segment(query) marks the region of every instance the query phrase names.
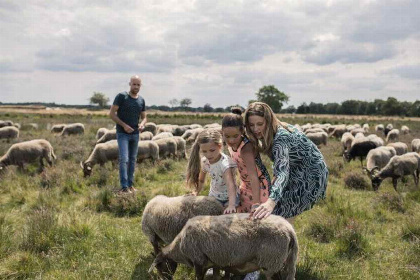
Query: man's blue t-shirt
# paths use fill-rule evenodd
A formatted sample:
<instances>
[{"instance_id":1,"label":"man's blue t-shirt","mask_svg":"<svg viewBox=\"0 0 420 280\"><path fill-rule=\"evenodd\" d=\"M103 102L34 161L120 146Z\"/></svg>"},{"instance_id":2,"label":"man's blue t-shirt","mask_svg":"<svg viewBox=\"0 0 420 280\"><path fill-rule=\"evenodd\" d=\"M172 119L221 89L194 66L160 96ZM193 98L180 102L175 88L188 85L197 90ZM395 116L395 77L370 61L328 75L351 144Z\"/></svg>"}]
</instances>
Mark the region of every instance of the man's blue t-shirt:
<instances>
[{"instance_id":1,"label":"man's blue t-shirt","mask_svg":"<svg viewBox=\"0 0 420 280\"><path fill-rule=\"evenodd\" d=\"M126 92L123 92L118 94L114 100L113 105L119 106L117 112L117 116L125 123L134 129L133 133L139 133L138 126L141 112L145 111L145 102L143 98L139 96L137 99L133 98ZM117 123L116 128L118 133L126 133L123 127L118 124Z\"/></svg>"}]
</instances>

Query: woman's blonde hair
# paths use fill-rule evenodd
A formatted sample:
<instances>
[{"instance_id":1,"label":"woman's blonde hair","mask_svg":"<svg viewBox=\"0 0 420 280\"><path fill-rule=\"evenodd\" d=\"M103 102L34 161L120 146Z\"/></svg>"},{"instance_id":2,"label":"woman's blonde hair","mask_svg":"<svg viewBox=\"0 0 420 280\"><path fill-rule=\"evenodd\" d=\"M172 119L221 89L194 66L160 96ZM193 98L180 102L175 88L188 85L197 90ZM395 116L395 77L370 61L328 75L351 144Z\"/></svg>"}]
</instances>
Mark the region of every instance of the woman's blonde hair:
<instances>
[{"instance_id":1,"label":"woman's blonde hair","mask_svg":"<svg viewBox=\"0 0 420 280\"><path fill-rule=\"evenodd\" d=\"M198 190L199 182L199 176L201 169L200 144L204 144L212 142L218 145L222 146L222 136L221 132L217 129L206 129L199 133L191 149L191 153L189 159L187 169L187 186L192 189Z\"/></svg>"},{"instance_id":2,"label":"woman's blonde hair","mask_svg":"<svg viewBox=\"0 0 420 280\"><path fill-rule=\"evenodd\" d=\"M281 126L289 131L292 131L288 128L288 124L277 119L276 115L272 110L270 106L265 103L261 102L252 102L248 107L245 112L245 124L247 135L250 140L254 146L256 150L264 153L270 155L273 143L274 137L277 132L278 126ZM258 116L263 117L266 123L266 129L263 133L263 138L261 141L261 145L259 145L259 141L252 132L250 128L249 119L250 116Z\"/></svg>"}]
</instances>

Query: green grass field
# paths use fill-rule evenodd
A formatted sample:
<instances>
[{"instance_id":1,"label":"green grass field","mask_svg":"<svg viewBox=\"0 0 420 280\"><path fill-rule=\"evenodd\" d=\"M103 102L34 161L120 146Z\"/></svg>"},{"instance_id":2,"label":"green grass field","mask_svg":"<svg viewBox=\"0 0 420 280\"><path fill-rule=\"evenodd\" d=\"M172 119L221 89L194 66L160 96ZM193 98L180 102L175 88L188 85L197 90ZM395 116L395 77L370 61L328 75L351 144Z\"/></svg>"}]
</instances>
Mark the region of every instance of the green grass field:
<instances>
[{"instance_id":1,"label":"green grass field","mask_svg":"<svg viewBox=\"0 0 420 280\"><path fill-rule=\"evenodd\" d=\"M106 116L50 115L0 113L0 120L11 120L22 124L34 122L39 124L38 131L22 127L19 140L9 143L0 139L0 155L4 154L12 143L39 138L48 139L54 148L57 158L54 167L47 167L45 173L37 174L37 165L27 165L23 171L11 166L0 177L0 279L154 279L156 275L149 275L147 271L153 259L151 255L152 247L141 232L141 217L145 204L157 194L172 196L182 195L188 192L184 185L186 160L176 161L166 159L153 166L149 161L138 165L135 177L135 186L139 191L134 195L116 196L113 191L119 187L117 164L107 163L103 169L96 165L90 178L84 178L79 163L87 158L94 146L96 130L100 127L112 127L113 123ZM399 194L395 192L389 179L385 180L378 192L373 192L367 176L363 172L358 161L344 164L341 155L341 143L330 138L328 145L321 147L330 171L327 199L297 218L294 225L298 236L300 248L296 279L420 279L420 189L416 188L412 177L407 177L404 182L399 182ZM149 120L158 123L188 124L193 123L207 124L222 121L216 116L149 115ZM60 138L50 133L48 128L53 123L83 122L86 128L85 135ZM397 128L406 123L414 132L399 139L409 144L413 138L420 138L420 122L401 119L391 121ZM330 119L326 117L315 120L309 118L283 119L291 123L321 122L340 123L363 123L367 120ZM181 265L174 279L194 279L193 269ZM344 182L357 182L349 188ZM376 123L370 120L371 132ZM264 156L268 168L271 164Z\"/></svg>"}]
</instances>

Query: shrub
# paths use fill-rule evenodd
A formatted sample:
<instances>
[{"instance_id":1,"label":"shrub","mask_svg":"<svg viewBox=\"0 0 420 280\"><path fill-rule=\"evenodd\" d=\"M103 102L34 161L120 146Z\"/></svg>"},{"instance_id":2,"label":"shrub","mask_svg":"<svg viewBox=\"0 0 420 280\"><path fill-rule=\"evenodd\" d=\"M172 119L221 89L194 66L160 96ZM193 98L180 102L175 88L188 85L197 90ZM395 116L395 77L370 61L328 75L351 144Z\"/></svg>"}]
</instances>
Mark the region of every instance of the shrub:
<instances>
[{"instance_id":1,"label":"shrub","mask_svg":"<svg viewBox=\"0 0 420 280\"><path fill-rule=\"evenodd\" d=\"M366 254L368 250L368 241L364 236L362 227L358 224L356 220L351 219L344 228L338 236L338 253L345 256L349 258Z\"/></svg>"},{"instance_id":2,"label":"shrub","mask_svg":"<svg viewBox=\"0 0 420 280\"><path fill-rule=\"evenodd\" d=\"M341 160L335 160L328 164L329 175L332 176L334 176L339 178L341 177L344 166L343 161Z\"/></svg>"},{"instance_id":3,"label":"shrub","mask_svg":"<svg viewBox=\"0 0 420 280\"><path fill-rule=\"evenodd\" d=\"M403 198L398 194L394 193L383 193L378 196L375 200L375 201L377 205L382 205L387 209L398 212L403 213L406 211L406 207L405 207Z\"/></svg>"},{"instance_id":4,"label":"shrub","mask_svg":"<svg viewBox=\"0 0 420 280\"><path fill-rule=\"evenodd\" d=\"M344 179L345 186L352 189L363 190L368 189L369 185L365 177L361 173L357 172L347 172L349 173L345 174Z\"/></svg>"},{"instance_id":5,"label":"shrub","mask_svg":"<svg viewBox=\"0 0 420 280\"><path fill-rule=\"evenodd\" d=\"M322 218L318 218L313 222L310 225L306 232L307 235L312 237L313 238L318 242L323 243L329 243L334 237L335 225L335 221L329 216L325 217L324 215Z\"/></svg>"}]
</instances>

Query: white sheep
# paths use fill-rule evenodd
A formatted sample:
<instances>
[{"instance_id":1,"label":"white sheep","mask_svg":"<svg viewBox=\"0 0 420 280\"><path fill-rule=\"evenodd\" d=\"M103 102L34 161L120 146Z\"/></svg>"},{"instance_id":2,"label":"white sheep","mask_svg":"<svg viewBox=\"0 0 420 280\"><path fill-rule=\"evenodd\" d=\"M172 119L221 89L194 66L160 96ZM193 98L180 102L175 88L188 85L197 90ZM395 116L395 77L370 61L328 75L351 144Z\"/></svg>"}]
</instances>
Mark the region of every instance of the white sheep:
<instances>
[{"instance_id":1,"label":"white sheep","mask_svg":"<svg viewBox=\"0 0 420 280\"><path fill-rule=\"evenodd\" d=\"M117 133L116 129L110 129L112 130L108 130L97 140L96 144L103 143L113 140L117 139Z\"/></svg>"},{"instance_id":2,"label":"white sheep","mask_svg":"<svg viewBox=\"0 0 420 280\"><path fill-rule=\"evenodd\" d=\"M61 132L60 136L72 135L79 134L84 134L85 127L84 126L82 123L75 123L71 124L68 124L64 127L62 133Z\"/></svg>"},{"instance_id":3,"label":"white sheep","mask_svg":"<svg viewBox=\"0 0 420 280\"><path fill-rule=\"evenodd\" d=\"M399 134L400 134L398 129L393 129L389 131L386 138L386 142L395 142L399 140Z\"/></svg>"},{"instance_id":4,"label":"white sheep","mask_svg":"<svg viewBox=\"0 0 420 280\"><path fill-rule=\"evenodd\" d=\"M186 131L181 137L186 140L191 136L196 133L198 134L199 133L205 129L201 128L194 128L196 129L191 129Z\"/></svg>"},{"instance_id":5,"label":"white sheep","mask_svg":"<svg viewBox=\"0 0 420 280\"><path fill-rule=\"evenodd\" d=\"M98 140L109 130L106 128L100 128L97 130L96 137L95 135L96 140Z\"/></svg>"},{"instance_id":6,"label":"white sheep","mask_svg":"<svg viewBox=\"0 0 420 280\"><path fill-rule=\"evenodd\" d=\"M347 132L346 126L344 125L338 125L336 126L335 126L334 130L331 132L329 136L332 137L334 137L338 139L341 138L344 133Z\"/></svg>"},{"instance_id":7,"label":"white sheep","mask_svg":"<svg viewBox=\"0 0 420 280\"><path fill-rule=\"evenodd\" d=\"M406 144L402 142L393 142L395 143L390 143L386 145L395 148L397 155L401 155L406 153L408 152L408 148L407 144Z\"/></svg>"},{"instance_id":8,"label":"white sheep","mask_svg":"<svg viewBox=\"0 0 420 280\"><path fill-rule=\"evenodd\" d=\"M172 133L173 129L174 129L174 125L168 124L160 124L158 125L157 126L157 130L156 135L163 132L168 132Z\"/></svg>"},{"instance_id":9,"label":"white sheep","mask_svg":"<svg viewBox=\"0 0 420 280\"><path fill-rule=\"evenodd\" d=\"M390 123L388 124L387 124L384 130L384 133L386 137L390 131L394 129L392 124Z\"/></svg>"},{"instance_id":10,"label":"white sheep","mask_svg":"<svg viewBox=\"0 0 420 280\"><path fill-rule=\"evenodd\" d=\"M316 145L319 146L322 144L327 145L328 136L326 132L322 131L324 132L309 133L305 135Z\"/></svg>"},{"instance_id":11,"label":"white sheep","mask_svg":"<svg viewBox=\"0 0 420 280\"><path fill-rule=\"evenodd\" d=\"M414 152L420 153L420 139L413 139L411 143L411 147L413 153Z\"/></svg>"},{"instance_id":12,"label":"white sheep","mask_svg":"<svg viewBox=\"0 0 420 280\"><path fill-rule=\"evenodd\" d=\"M141 162L146 159L151 159L153 163L154 162L158 160L159 160L159 148L158 144L154 141L148 140L141 140L143 141L139 141L138 145L137 162Z\"/></svg>"},{"instance_id":13,"label":"white sheep","mask_svg":"<svg viewBox=\"0 0 420 280\"><path fill-rule=\"evenodd\" d=\"M171 243L181 230L190 218L200 215L219 215L223 214L224 208L214 197L204 196L194 196L190 195L174 197L170 197L159 195L151 199L144 208L142 219L142 231L152 244L154 249L155 257L160 251L160 245Z\"/></svg>"},{"instance_id":14,"label":"white sheep","mask_svg":"<svg viewBox=\"0 0 420 280\"><path fill-rule=\"evenodd\" d=\"M112 140L107 142L98 144L95 146L88 159L80 163L82 170L83 168L84 176L86 177L91 175L93 166L99 163L102 167L106 162L111 161L118 160L119 156L119 152L117 140Z\"/></svg>"},{"instance_id":15,"label":"white sheep","mask_svg":"<svg viewBox=\"0 0 420 280\"><path fill-rule=\"evenodd\" d=\"M351 146L352 141L354 140L354 136L349 132L346 132L342 135L341 140L341 141L343 149L343 153L349 150Z\"/></svg>"},{"instance_id":16,"label":"white sheep","mask_svg":"<svg viewBox=\"0 0 420 280\"><path fill-rule=\"evenodd\" d=\"M368 123L364 123L362 127L365 133L369 133L369 130L370 128Z\"/></svg>"},{"instance_id":17,"label":"white sheep","mask_svg":"<svg viewBox=\"0 0 420 280\"><path fill-rule=\"evenodd\" d=\"M44 158L51 167L53 163L53 159L56 159L53 148L47 140L43 139L37 139L18 143L12 145L3 157L0 158L0 170L2 170L7 166L12 165L16 165L23 169L25 163L31 163L39 160L40 164L40 172L44 167L43 160Z\"/></svg>"},{"instance_id":18,"label":"white sheep","mask_svg":"<svg viewBox=\"0 0 420 280\"><path fill-rule=\"evenodd\" d=\"M143 132L148 131L150 132L154 135L156 135L157 131L157 125L155 123L151 122L147 122L144 127Z\"/></svg>"},{"instance_id":19,"label":"white sheep","mask_svg":"<svg viewBox=\"0 0 420 280\"><path fill-rule=\"evenodd\" d=\"M50 131L52 132L50 133L61 133L62 131L66 125L67 124L56 124L52 126Z\"/></svg>"},{"instance_id":20,"label":"white sheep","mask_svg":"<svg viewBox=\"0 0 420 280\"><path fill-rule=\"evenodd\" d=\"M8 126L13 126L13 122L11 121L6 121L0 120L0 128Z\"/></svg>"},{"instance_id":21,"label":"white sheep","mask_svg":"<svg viewBox=\"0 0 420 280\"><path fill-rule=\"evenodd\" d=\"M312 128L308 129L304 132L305 134L316 133L320 132L322 132L320 133L325 132L322 128Z\"/></svg>"},{"instance_id":22,"label":"white sheep","mask_svg":"<svg viewBox=\"0 0 420 280\"><path fill-rule=\"evenodd\" d=\"M171 138L167 138L155 140L152 141L154 141L158 144L159 148L159 157L162 159L171 156L174 158L178 157L177 156L177 144L176 140L172 137Z\"/></svg>"},{"instance_id":23,"label":"white sheep","mask_svg":"<svg viewBox=\"0 0 420 280\"><path fill-rule=\"evenodd\" d=\"M378 136L375 134L371 134L365 137L369 138L368 139L374 142L375 142L377 147L385 145L384 144L384 143L383 139Z\"/></svg>"},{"instance_id":24,"label":"white sheep","mask_svg":"<svg viewBox=\"0 0 420 280\"><path fill-rule=\"evenodd\" d=\"M145 131L141 132L139 136L139 140L152 140L153 136L153 133L149 131Z\"/></svg>"},{"instance_id":25,"label":"white sheep","mask_svg":"<svg viewBox=\"0 0 420 280\"><path fill-rule=\"evenodd\" d=\"M175 272L177 263L182 263L194 267L196 279L204 279L204 274L208 268L219 268L224 269L228 277L230 272L243 275L257 270L262 269L267 279L283 279L290 280L295 279L297 257L298 253L298 241L295 231L290 223L282 217L273 215L261 220L249 219L249 214L244 213L216 216L198 216L190 219L182 230L168 246L164 247L155 259L149 271L157 267L159 275L167 277Z\"/></svg>"},{"instance_id":26,"label":"white sheep","mask_svg":"<svg viewBox=\"0 0 420 280\"><path fill-rule=\"evenodd\" d=\"M13 126L7 126L0 128L0 139L7 139L7 143L8 141L9 143L10 139L15 139L19 137L19 129Z\"/></svg>"},{"instance_id":27,"label":"white sheep","mask_svg":"<svg viewBox=\"0 0 420 280\"><path fill-rule=\"evenodd\" d=\"M180 136L174 136L173 138L176 140L177 144L177 154L178 158L182 158L186 159L187 157L187 152L186 141Z\"/></svg>"},{"instance_id":28,"label":"white sheep","mask_svg":"<svg viewBox=\"0 0 420 280\"><path fill-rule=\"evenodd\" d=\"M405 135L410 133L410 130L408 126L404 125L401 127L401 132L404 136Z\"/></svg>"},{"instance_id":29,"label":"white sheep","mask_svg":"<svg viewBox=\"0 0 420 280\"><path fill-rule=\"evenodd\" d=\"M356 136L356 134L360 133L364 135L365 134L365 130L362 128L356 128L354 129L353 129L349 132L354 136Z\"/></svg>"},{"instance_id":30,"label":"white sheep","mask_svg":"<svg viewBox=\"0 0 420 280\"><path fill-rule=\"evenodd\" d=\"M388 146L383 146L375 148L369 151L366 158L366 168L363 169L367 172L367 173L370 179L372 180L373 178L379 171L381 169L396 155L396 151L395 148Z\"/></svg>"},{"instance_id":31,"label":"white sheep","mask_svg":"<svg viewBox=\"0 0 420 280\"><path fill-rule=\"evenodd\" d=\"M384 128L385 129L383 124L379 124L375 126L375 131L378 132L384 132Z\"/></svg>"},{"instance_id":32,"label":"white sheep","mask_svg":"<svg viewBox=\"0 0 420 280\"><path fill-rule=\"evenodd\" d=\"M152 140L155 140L167 138L172 138L174 135L170 132L163 132L159 133L157 135L153 136Z\"/></svg>"},{"instance_id":33,"label":"white sheep","mask_svg":"<svg viewBox=\"0 0 420 280\"><path fill-rule=\"evenodd\" d=\"M394 156L385 167L380 170L372 179L372 186L375 191L378 189L382 181L386 178L391 177L393 180L393 186L396 192L397 189L398 178L402 177L406 175L413 175L415 184L418 188L419 177L420 171L420 155L414 152L410 152L399 156Z\"/></svg>"}]
</instances>

